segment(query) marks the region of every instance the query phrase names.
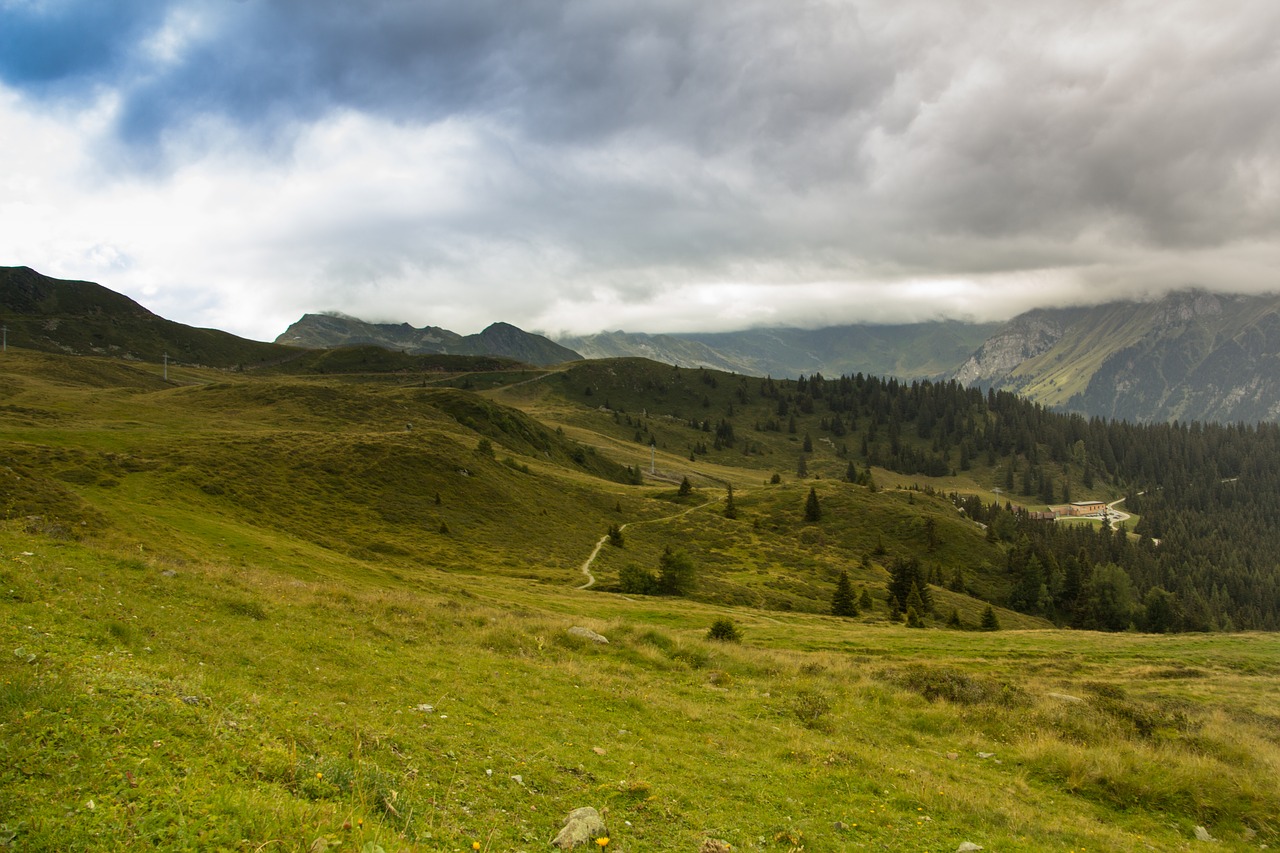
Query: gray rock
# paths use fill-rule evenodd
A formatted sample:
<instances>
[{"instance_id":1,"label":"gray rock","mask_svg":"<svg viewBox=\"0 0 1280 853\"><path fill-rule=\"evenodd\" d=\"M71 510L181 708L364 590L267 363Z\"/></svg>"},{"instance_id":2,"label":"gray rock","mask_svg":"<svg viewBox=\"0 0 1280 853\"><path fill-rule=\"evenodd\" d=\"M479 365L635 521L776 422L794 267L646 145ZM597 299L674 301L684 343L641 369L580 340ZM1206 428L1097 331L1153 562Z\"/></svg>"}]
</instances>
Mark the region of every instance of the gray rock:
<instances>
[{"instance_id":1,"label":"gray rock","mask_svg":"<svg viewBox=\"0 0 1280 853\"><path fill-rule=\"evenodd\" d=\"M1199 841L1208 842L1213 842L1217 841L1208 831L1204 826L1196 826L1194 829L1195 838Z\"/></svg>"},{"instance_id":2,"label":"gray rock","mask_svg":"<svg viewBox=\"0 0 1280 853\"><path fill-rule=\"evenodd\" d=\"M985 849L983 847L974 843L966 841L961 843L957 848L956 853L976 853L976 851L981 851Z\"/></svg>"},{"instance_id":3,"label":"gray rock","mask_svg":"<svg viewBox=\"0 0 1280 853\"><path fill-rule=\"evenodd\" d=\"M591 630L581 626L574 626L568 630L568 634L589 640L598 644L608 644L609 640L605 637Z\"/></svg>"},{"instance_id":4,"label":"gray rock","mask_svg":"<svg viewBox=\"0 0 1280 853\"><path fill-rule=\"evenodd\" d=\"M595 838L608 835L607 830L600 813L594 807L582 807L572 810L564 821L564 826L550 843L562 850L569 850L577 846L593 842Z\"/></svg>"}]
</instances>

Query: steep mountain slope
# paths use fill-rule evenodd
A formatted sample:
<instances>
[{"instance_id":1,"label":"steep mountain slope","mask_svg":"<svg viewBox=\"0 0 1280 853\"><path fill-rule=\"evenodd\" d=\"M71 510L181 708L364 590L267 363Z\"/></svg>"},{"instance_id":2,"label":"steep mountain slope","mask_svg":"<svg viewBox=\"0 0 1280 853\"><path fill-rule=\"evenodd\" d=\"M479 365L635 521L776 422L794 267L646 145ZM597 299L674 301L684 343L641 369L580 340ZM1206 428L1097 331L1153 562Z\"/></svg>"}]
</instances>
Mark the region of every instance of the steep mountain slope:
<instances>
[{"instance_id":1,"label":"steep mountain slope","mask_svg":"<svg viewBox=\"0 0 1280 853\"><path fill-rule=\"evenodd\" d=\"M949 372L997 328L998 324L969 324L957 320L898 325L849 325L815 329L775 328L723 333L695 333L664 335L631 334L619 331L581 337L562 337L561 342L590 358L641 357L687 367L706 367L754 376L790 378L817 373L832 375L859 373L908 379L933 378Z\"/></svg>"},{"instance_id":2,"label":"steep mountain slope","mask_svg":"<svg viewBox=\"0 0 1280 853\"><path fill-rule=\"evenodd\" d=\"M336 314L306 314L275 339L278 344L320 349L369 344L414 354L444 354L506 357L528 364L549 365L582 359L581 355L540 335L532 334L506 323L494 323L477 334L465 336L437 327L415 328L407 324L376 324Z\"/></svg>"},{"instance_id":3,"label":"steep mountain slope","mask_svg":"<svg viewBox=\"0 0 1280 853\"><path fill-rule=\"evenodd\" d=\"M1172 294L1153 302L1118 302L1086 308L1036 310L1017 317L992 336L952 376L960 382L1013 390L1038 402L1087 414L1149 422L1172 420L1258 421L1280 419L1280 296L1234 296L1192 291Z\"/></svg>"},{"instance_id":4,"label":"steep mountain slope","mask_svg":"<svg viewBox=\"0 0 1280 853\"><path fill-rule=\"evenodd\" d=\"M173 362L217 367L256 366L284 361L299 354L298 349L244 339L218 330L194 328L159 317L128 298L92 282L58 280L24 267L0 267L0 314L8 328L7 339L10 345L45 351L104 355L160 362L166 353Z\"/></svg>"}]
</instances>

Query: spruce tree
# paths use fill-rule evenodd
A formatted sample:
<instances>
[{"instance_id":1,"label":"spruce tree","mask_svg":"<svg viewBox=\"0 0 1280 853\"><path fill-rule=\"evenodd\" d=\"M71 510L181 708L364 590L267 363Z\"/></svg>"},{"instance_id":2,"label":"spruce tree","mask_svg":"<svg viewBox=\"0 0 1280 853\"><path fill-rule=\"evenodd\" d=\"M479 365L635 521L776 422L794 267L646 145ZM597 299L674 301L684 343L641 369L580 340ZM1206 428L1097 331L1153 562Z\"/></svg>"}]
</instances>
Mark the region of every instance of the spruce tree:
<instances>
[{"instance_id":1,"label":"spruce tree","mask_svg":"<svg viewBox=\"0 0 1280 853\"><path fill-rule=\"evenodd\" d=\"M921 606L917 609L922 613L932 612L933 606L932 597L921 566L916 558L895 558L888 566L891 578L888 587L890 594L899 601L903 609L909 604L912 593L919 599Z\"/></svg>"},{"instance_id":2,"label":"spruce tree","mask_svg":"<svg viewBox=\"0 0 1280 853\"><path fill-rule=\"evenodd\" d=\"M724 512L724 516L729 519L737 519L738 514L734 500L732 484L728 486L726 504Z\"/></svg>"},{"instance_id":3,"label":"spruce tree","mask_svg":"<svg viewBox=\"0 0 1280 853\"><path fill-rule=\"evenodd\" d=\"M891 621L896 622L902 621L903 615L901 604L896 596L890 595L887 603L889 610L889 617Z\"/></svg>"},{"instance_id":4,"label":"spruce tree","mask_svg":"<svg viewBox=\"0 0 1280 853\"><path fill-rule=\"evenodd\" d=\"M831 613L836 616L847 617L856 617L859 613L847 571L842 570L840 574L832 600Z\"/></svg>"},{"instance_id":5,"label":"spruce tree","mask_svg":"<svg viewBox=\"0 0 1280 853\"><path fill-rule=\"evenodd\" d=\"M691 558L683 551L673 551L670 546L666 546L659 560L658 587L663 594L672 595L682 595L692 587L694 578L695 569Z\"/></svg>"},{"instance_id":6,"label":"spruce tree","mask_svg":"<svg viewBox=\"0 0 1280 853\"><path fill-rule=\"evenodd\" d=\"M924 612L925 608L925 604L922 598L919 586L914 581L911 585L905 604L908 611L920 614Z\"/></svg>"},{"instance_id":7,"label":"spruce tree","mask_svg":"<svg viewBox=\"0 0 1280 853\"><path fill-rule=\"evenodd\" d=\"M866 587L861 587L858 603L860 610L871 611L874 607L874 601L870 593Z\"/></svg>"},{"instance_id":8,"label":"spruce tree","mask_svg":"<svg viewBox=\"0 0 1280 853\"><path fill-rule=\"evenodd\" d=\"M821 520L821 508L815 489L812 485L806 501L804 516L805 521L809 523L815 523Z\"/></svg>"},{"instance_id":9,"label":"spruce tree","mask_svg":"<svg viewBox=\"0 0 1280 853\"><path fill-rule=\"evenodd\" d=\"M988 604L982 615L980 626L983 631L994 631L1000 629L1000 624L992 606Z\"/></svg>"},{"instance_id":10,"label":"spruce tree","mask_svg":"<svg viewBox=\"0 0 1280 853\"><path fill-rule=\"evenodd\" d=\"M678 495L682 497L690 495L693 489L692 485L686 476L683 478L678 491Z\"/></svg>"}]
</instances>

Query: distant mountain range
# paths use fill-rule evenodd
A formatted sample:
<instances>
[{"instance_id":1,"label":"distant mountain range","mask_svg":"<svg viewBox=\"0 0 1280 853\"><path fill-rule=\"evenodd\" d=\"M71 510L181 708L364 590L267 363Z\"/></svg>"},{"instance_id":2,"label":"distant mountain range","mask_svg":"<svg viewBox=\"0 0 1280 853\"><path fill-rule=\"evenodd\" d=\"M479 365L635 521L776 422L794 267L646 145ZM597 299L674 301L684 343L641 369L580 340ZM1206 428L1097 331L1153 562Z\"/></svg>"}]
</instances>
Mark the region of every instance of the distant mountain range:
<instances>
[{"instance_id":1,"label":"distant mountain range","mask_svg":"<svg viewBox=\"0 0 1280 853\"><path fill-rule=\"evenodd\" d=\"M951 372L1000 328L1000 324L972 324L954 320L902 325L848 325L815 329L779 328L745 330L740 332L649 335L617 331L581 337L562 337L559 342L590 358L637 356L683 366L702 366L751 375L790 378L818 373L830 376L862 374L910 379L937 378Z\"/></svg>"},{"instance_id":2,"label":"distant mountain range","mask_svg":"<svg viewBox=\"0 0 1280 853\"><path fill-rule=\"evenodd\" d=\"M499 322L467 337L438 327L370 323L337 314L306 314L272 343L253 342L218 330L196 329L158 317L128 298L93 283L55 280L25 267L0 267L0 308L11 346L159 361L165 354L181 362L226 367L255 367L298 358L301 350L372 345L405 353L500 357L542 367L585 358L642 357L666 363L778 378L850 374L958 381L964 384L1010 390L1049 407L1129 421L1280 421L1280 296L1221 295L1198 290L1178 292L1152 302L1119 301L1088 307L1032 310L1005 323L979 324L950 321L887 326L851 325L812 330L783 328L724 333L651 335L618 331L554 340Z\"/></svg>"},{"instance_id":3,"label":"distant mountain range","mask_svg":"<svg viewBox=\"0 0 1280 853\"><path fill-rule=\"evenodd\" d=\"M377 324L338 314L309 314L294 323L275 340L277 344L316 349L358 345L373 345L414 354L439 354L507 357L527 364L543 366L583 359L580 354L540 335L529 333L507 323L494 323L478 334L465 336L437 327L414 328L408 324Z\"/></svg>"}]
</instances>

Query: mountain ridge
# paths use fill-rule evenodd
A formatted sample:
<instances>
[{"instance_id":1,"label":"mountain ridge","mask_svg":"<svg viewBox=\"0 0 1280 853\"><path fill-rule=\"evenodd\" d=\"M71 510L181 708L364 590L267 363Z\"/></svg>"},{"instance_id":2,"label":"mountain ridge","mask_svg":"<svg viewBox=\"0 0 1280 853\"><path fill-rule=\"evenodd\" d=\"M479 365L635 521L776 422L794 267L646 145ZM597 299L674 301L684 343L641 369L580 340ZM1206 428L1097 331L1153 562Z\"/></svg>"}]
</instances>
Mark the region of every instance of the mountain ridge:
<instances>
[{"instance_id":1,"label":"mountain ridge","mask_svg":"<svg viewBox=\"0 0 1280 853\"><path fill-rule=\"evenodd\" d=\"M51 278L25 266L0 267L0 310L5 320L7 344L48 352L107 356L154 362L168 359L190 364L224 368L261 366L288 360L300 354L300 349L245 339L220 330L195 328L160 317L126 296L93 282Z\"/></svg>"},{"instance_id":2,"label":"mountain ridge","mask_svg":"<svg viewBox=\"0 0 1280 853\"><path fill-rule=\"evenodd\" d=\"M1181 420L1252 421L1280 419L1280 315L1280 296L1216 294L1201 290L1178 291L1152 302L1119 301L1088 307L1034 310L1011 319L949 377L962 383L1011 390L1045 405L1089 415L1145 422Z\"/></svg>"},{"instance_id":3,"label":"mountain ridge","mask_svg":"<svg viewBox=\"0 0 1280 853\"><path fill-rule=\"evenodd\" d=\"M247 340L218 330L194 328L159 317L131 299L96 283L53 279L27 267L0 267L0 311L4 311L7 343L45 351L106 355L153 362L163 359L222 368L264 367L296 360L306 351L371 345L413 356L497 357L540 366L603 358L640 357L678 366L703 367L751 376L789 378L815 374L892 376L905 381L948 379L967 385L1009 390L1054 409L1129 421L1280 421L1280 295L1235 295L1185 289L1151 301L1118 300L1092 306L1032 309L1003 323L978 324L952 320L916 324L835 326L817 329L771 328L715 333L648 334L617 331L554 340L498 321L477 334L464 336L440 327L368 322L335 313L306 314L271 343Z\"/></svg>"},{"instance_id":4,"label":"mountain ridge","mask_svg":"<svg viewBox=\"0 0 1280 853\"><path fill-rule=\"evenodd\" d=\"M580 354L546 338L503 322L493 323L477 334L464 336L437 326L414 327L407 323L373 323L331 312L305 314L276 338L276 343L313 349L329 349L342 346L373 345L414 354L501 356L542 367L582 359Z\"/></svg>"}]
</instances>

